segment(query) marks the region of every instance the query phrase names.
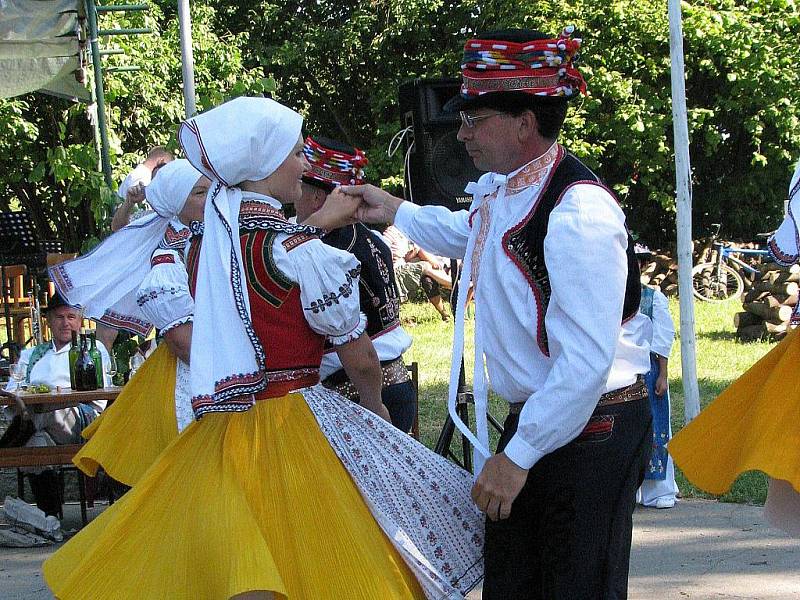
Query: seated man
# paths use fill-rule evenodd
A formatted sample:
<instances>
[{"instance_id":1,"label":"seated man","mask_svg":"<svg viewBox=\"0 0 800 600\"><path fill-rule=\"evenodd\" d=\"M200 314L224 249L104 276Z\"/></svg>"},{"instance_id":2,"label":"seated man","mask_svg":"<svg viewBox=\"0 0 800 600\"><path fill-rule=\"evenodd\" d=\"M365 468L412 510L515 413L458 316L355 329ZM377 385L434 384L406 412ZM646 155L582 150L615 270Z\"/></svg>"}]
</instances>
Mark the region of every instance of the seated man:
<instances>
[{"instance_id":1,"label":"seated man","mask_svg":"<svg viewBox=\"0 0 800 600\"><path fill-rule=\"evenodd\" d=\"M452 285L449 277L442 265L442 259L425 251L421 248L415 245L394 226L390 225L382 234L392 253L393 264L401 301L415 297L421 289L444 321L448 320L449 316L446 310L441 294L441 288L451 289Z\"/></svg>"},{"instance_id":2,"label":"seated man","mask_svg":"<svg viewBox=\"0 0 800 600\"><path fill-rule=\"evenodd\" d=\"M67 406L55 409L39 410L35 407L18 407L10 427L0 441L0 447L20 446L41 447L79 443L81 439L80 433L105 407L106 401L97 401L77 406ZM18 361L25 371L25 382L35 384L45 384L53 388L70 389L69 350L73 332L80 331L82 320L80 311L70 306L56 293L50 298L46 311L46 317L53 341L24 350ZM61 494L56 471L48 468L42 469L30 469L29 476L30 484L38 507L48 515L58 515L61 505ZM108 364L109 357L104 345L97 343L104 364ZM5 390L12 391L17 385L11 380Z\"/></svg>"}]
</instances>

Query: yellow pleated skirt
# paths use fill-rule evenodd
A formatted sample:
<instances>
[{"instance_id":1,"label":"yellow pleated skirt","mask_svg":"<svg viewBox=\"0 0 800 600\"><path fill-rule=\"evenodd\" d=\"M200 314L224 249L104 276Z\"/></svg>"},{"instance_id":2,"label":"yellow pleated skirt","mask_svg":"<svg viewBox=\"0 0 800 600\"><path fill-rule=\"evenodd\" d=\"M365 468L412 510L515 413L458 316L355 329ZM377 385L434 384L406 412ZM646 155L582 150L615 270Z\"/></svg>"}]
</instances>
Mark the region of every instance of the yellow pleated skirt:
<instances>
[{"instance_id":1,"label":"yellow pleated skirt","mask_svg":"<svg viewBox=\"0 0 800 600\"><path fill-rule=\"evenodd\" d=\"M88 440L73 459L74 464L87 475L94 477L101 466L112 478L132 487L161 453L178 435L175 407L176 358L165 344L161 344L141 366L126 385L114 403L109 407L82 432L82 436Z\"/></svg>"},{"instance_id":2,"label":"yellow pleated skirt","mask_svg":"<svg viewBox=\"0 0 800 600\"><path fill-rule=\"evenodd\" d=\"M800 330L790 331L786 338L731 385L668 443L668 450L675 462L694 485L713 494L724 494L740 474L752 470L760 470L773 478L787 481L800 493Z\"/></svg>"},{"instance_id":3,"label":"yellow pleated skirt","mask_svg":"<svg viewBox=\"0 0 800 600\"><path fill-rule=\"evenodd\" d=\"M273 591L279 597L295 600L347 599L382 600L425 598L420 586L371 515L355 485L320 430L302 395L290 394L281 398L260 401L248 412L210 414L192 424L167 447L132 490L93 521L43 564L44 577L58 599L168 599L172 600L223 599L249 591Z\"/></svg>"}]
</instances>

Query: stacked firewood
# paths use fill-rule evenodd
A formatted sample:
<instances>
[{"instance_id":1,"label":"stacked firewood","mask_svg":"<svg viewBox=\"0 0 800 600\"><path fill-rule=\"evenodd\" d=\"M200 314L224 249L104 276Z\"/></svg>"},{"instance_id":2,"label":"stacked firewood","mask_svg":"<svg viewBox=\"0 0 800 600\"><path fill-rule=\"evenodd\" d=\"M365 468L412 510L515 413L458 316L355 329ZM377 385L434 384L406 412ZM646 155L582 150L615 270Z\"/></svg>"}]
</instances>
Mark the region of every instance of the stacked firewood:
<instances>
[{"instance_id":1,"label":"stacked firewood","mask_svg":"<svg viewBox=\"0 0 800 600\"><path fill-rule=\"evenodd\" d=\"M677 261L671 256L660 251L655 251L652 260L641 270L641 280L643 284L654 286L658 286L662 292L667 296L676 296L678 293L678 268Z\"/></svg>"},{"instance_id":2,"label":"stacked firewood","mask_svg":"<svg viewBox=\"0 0 800 600\"><path fill-rule=\"evenodd\" d=\"M780 267L773 263L766 263L759 266L760 276L749 291L743 296L743 311L734 315L734 324L737 329L737 337L743 341L751 341L765 338L780 340L786 335L794 308L798 302L798 293L800 289L800 264L789 267Z\"/></svg>"}]
</instances>

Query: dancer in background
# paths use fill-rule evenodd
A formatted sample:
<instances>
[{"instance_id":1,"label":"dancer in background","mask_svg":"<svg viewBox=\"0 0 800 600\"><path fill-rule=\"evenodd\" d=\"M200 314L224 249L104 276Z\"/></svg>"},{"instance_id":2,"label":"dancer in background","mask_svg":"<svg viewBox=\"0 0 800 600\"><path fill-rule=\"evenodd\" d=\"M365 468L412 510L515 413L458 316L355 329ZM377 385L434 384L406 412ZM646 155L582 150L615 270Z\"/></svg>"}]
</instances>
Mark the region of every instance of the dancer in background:
<instances>
[{"instance_id":1,"label":"dancer in background","mask_svg":"<svg viewBox=\"0 0 800 600\"><path fill-rule=\"evenodd\" d=\"M740 474L752 470L759 470L771 477L765 512L770 523L800 537L800 429L797 425L800 412L800 387L798 380L800 357L800 332L795 328L773 349L735 381L693 420L677 433L667 449L690 482L707 492L720 495L726 492ZM800 162L790 182L787 214L779 228L767 243L770 257L781 266L790 266L800 260L800 230L797 219L800 214ZM795 309L791 319L794 327L800 322L800 303Z\"/></svg>"},{"instance_id":2,"label":"dancer in background","mask_svg":"<svg viewBox=\"0 0 800 600\"><path fill-rule=\"evenodd\" d=\"M359 290L361 309L367 319L367 331L381 362L382 380L381 397L390 414L393 425L407 433L411 431L417 410L417 402L407 368L401 355L411 346L412 339L400 324L400 301L393 268L391 252L380 236L360 223L353 223L329 232L321 238L324 243L351 253L359 260L361 267ZM303 192L295 207L298 222L303 222L323 207L328 195L341 184L359 185L364 183L363 167L368 163L367 158L362 151L338 141L318 136L305 139L304 150L310 168L303 176ZM348 377L332 345L327 343L320 374L323 385L338 392L354 401L358 401L358 392Z\"/></svg>"}]
</instances>

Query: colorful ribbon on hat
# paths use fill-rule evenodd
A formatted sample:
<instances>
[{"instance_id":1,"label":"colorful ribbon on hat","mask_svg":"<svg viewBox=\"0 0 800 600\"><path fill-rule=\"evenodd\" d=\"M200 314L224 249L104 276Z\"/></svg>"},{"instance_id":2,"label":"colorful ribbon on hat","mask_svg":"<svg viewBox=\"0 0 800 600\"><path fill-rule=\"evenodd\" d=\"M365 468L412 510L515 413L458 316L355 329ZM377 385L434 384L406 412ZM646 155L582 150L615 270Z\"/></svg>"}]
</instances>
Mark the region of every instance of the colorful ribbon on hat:
<instances>
[{"instance_id":1,"label":"colorful ribbon on hat","mask_svg":"<svg viewBox=\"0 0 800 600\"><path fill-rule=\"evenodd\" d=\"M304 142L304 153L310 165L310 170L305 172L303 176L331 185L360 185L365 182L364 167L368 164L368 160L364 152L359 149L355 148L355 154L351 154L326 148L309 136Z\"/></svg>"},{"instance_id":2,"label":"colorful ribbon on hat","mask_svg":"<svg viewBox=\"0 0 800 600\"><path fill-rule=\"evenodd\" d=\"M487 93L517 91L543 96L572 96L577 92L586 93L586 82L575 66L582 39L571 37L575 26L567 26L557 39L540 39L523 43L473 38L465 43L463 62L461 66L463 79L461 89L462 96L473 97Z\"/></svg>"}]
</instances>

